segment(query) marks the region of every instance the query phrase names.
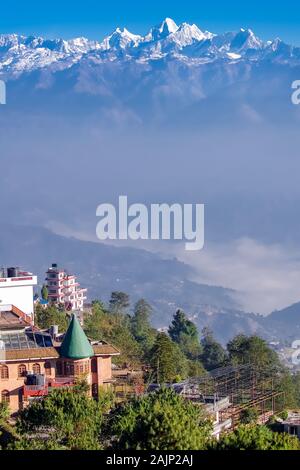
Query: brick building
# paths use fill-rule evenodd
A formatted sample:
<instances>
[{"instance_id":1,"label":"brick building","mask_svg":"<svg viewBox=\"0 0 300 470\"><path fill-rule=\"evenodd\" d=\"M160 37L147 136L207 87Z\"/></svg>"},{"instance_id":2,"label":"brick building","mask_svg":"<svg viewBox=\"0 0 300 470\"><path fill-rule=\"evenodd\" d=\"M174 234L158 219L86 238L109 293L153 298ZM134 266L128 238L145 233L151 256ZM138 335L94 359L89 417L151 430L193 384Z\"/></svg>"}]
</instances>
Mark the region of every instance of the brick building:
<instances>
[{"instance_id":1,"label":"brick building","mask_svg":"<svg viewBox=\"0 0 300 470\"><path fill-rule=\"evenodd\" d=\"M112 381L112 371L111 360L113 356L119 355L119 351L111 345L103 342L90 342L83 331L75 315L73 315L66 333L61 343L57 342L49 333L41 331L34 327L29 317L13 306L9 305L0 309L0 401L8 403L12 415L20 410L32 400L48 394L53 388L72 387L79 379L84 378L90 386L90 395L97 399L99 387L109 387Z\"/></svg>"}]
</instances>

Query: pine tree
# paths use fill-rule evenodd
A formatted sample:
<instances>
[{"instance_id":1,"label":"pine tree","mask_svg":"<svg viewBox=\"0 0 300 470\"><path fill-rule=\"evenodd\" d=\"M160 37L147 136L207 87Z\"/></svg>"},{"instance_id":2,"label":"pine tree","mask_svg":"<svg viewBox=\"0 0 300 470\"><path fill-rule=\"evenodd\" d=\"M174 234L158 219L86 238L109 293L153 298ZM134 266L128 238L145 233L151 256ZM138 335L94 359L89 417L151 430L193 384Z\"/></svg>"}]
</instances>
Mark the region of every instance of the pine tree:
<instances>
[{"instance_id":1,"label":"pine tree","mask_svg":"<svg viewBox=\"0 0 300 470\"><path fill-rule=\"evenodd\" d=\"M195 324L187 318L186 314L181 310L177 310L173 318L172 324L170 326L168 331L170 336L172 340L178 344L183 352L190 359L198 359L201 353L202 348L199 341L199 337L198 330Z\"/></svg>"},{"instance_id":2,"label":"pine tree","mask_svg":"<svg viewBox=\"0 0 300 470\"><path fill-rule=\"evenodd\" d=\"M227 348L229 355L229 359L232 364L251 364L255 366L259 369L267 372L280 367L280 362L276 352L269 347L265 340L255 335L251 336L240 334L235 337L227 344Z\"/></svg>"},{"instance_id":3,"label":"pine tree","mask_svg":"<svg viewBox=\"0 0 300 470\"><path fill-rule=\"evenodd\" d=\"M221 437L219 442L214 442L212 446L213 450L246 450L250 451L261 450L300 450L299 438L283 433L272 432L267 426L253 425L249 424L247 425L240 425L232 432L225 434Z\"/></svg>"},{"instance_id":4,"label":"pine tree","mask_svg":"<svg viewBox=\"0 0 300 470\"><path fill-rule=\"evenodd\" d=\"M222 346L215 340L212 333L207 327L202 330L202 337L201 344L202 342L203 351L201 357L202 362L205 368L205 369L209 371L220 367L224 367L228 361L226 352Z\"/></svg>"},{"instance_id":5,"label":"pine tree","mask_svg":"<svg viewBox=\"0 0 300 470\"><path fill-rule=\"evenodd\" d=\"M210 439L212 427L211 423L204 415L202 408L176 394L173 390L163 388L157 392L146 395L139 399L134 399L127 403L115 411L109 424L109 429L111 433L111 440L113 448L119 450L170 450L174 451L179 450L198 450L205 449Z\"/></svg>"},{"instance_id":6,"label":"pine tree","mask_svg":"<svg viewBox=\"0 0 300 470\"><path fill-rule=\"evenodd\" d=\"M111 295L111 298L109 302L110 311L114 313L124 313L129 306L130 304L130 299L128 294L123 292L118 291L114 291Z\"/></svg>"},{"instance_id":7,"label":"pine tree","mask_svg":"<svg viewBox=\"0 0 300 470\"><path fill-rule=\"evenodd\" d=\"M44 284L42 287L41 292L41 296L43 300L47 301L48 299L48 289L46 285Z\"/></svg>"},{"instance_id":8,"label":"pine tree","mask_svg":"<svg viewBox=\"0 0 300 470\"><path fill-rule=\"evenodd\" d=\"M134 337L138 342L141 346L144 352L144 356L148 357L147 356L150 350L154 343L157 332L151 327L150 320L150 316L152 312L152 308L144 299L140 299L135 305L134 309L134 313L131 319L131 330Z\"/></svg>"},{"instance_id":9,"label":"pine tree","mask_svg":"<svg viewBox=\"0 0 300 470\"><path fill-rule=\"evenodd\" d=\"M112 395L108 393L102 396L99 401L95 401L87 395L81 383L73 389L62 389L54 390L47 396L39 400L31 402L20 414L17 424L17 429L22 439L17 444L18 449L42 448L47 448L47 442L51 443L51 447L58 449L62 448L73 450L92 450L101 448L101 444L99 439L104 417L111 407L113 400ZM41 434L47 435L47 439L41 438Z\"/></svg>"},{"instance_id":10,"label":"pine tree","mask_svg":"<svg viewBox=\"0 0 300 470\"><path fill-rule=\"evenodd\" d=\"M155 381L158 383L162 384L179 380L186 377L188 373L188 362L183 354L177 344L172 341L165 333L158 333L156 340L150 353L150 363L152 367Z\"/></svg>"}]
</instances>

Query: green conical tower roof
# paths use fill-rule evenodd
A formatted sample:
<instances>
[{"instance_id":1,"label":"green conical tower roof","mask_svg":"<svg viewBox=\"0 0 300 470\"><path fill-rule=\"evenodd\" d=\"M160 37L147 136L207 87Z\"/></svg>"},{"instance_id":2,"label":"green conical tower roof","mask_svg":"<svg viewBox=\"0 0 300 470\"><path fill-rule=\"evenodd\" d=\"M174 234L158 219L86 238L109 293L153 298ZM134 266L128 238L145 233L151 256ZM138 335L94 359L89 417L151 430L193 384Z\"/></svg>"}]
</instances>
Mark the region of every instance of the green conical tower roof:
<instances>
[{"instance_id":1,"label":"green conical tower roof","mask_svg":"<svg viewBox=\"0 0 300 470\"><path fill-rule=\"evenodd\" d=\"M72 359L81 359L93 357L94 353L93 349L86 336L76 316L77 315L73 315L67 331L63 341L60 348L60 356Z\"/></svg>"}]
</instances>

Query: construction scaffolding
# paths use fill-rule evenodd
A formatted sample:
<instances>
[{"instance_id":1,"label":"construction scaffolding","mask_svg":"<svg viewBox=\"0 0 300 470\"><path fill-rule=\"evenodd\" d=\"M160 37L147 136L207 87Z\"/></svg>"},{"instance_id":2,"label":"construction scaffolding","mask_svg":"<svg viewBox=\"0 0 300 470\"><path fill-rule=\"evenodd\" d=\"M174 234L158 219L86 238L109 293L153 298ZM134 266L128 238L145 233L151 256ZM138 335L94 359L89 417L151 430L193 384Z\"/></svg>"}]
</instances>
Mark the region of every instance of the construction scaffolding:
<instances>
[{"instance_id":1,"label":"construction scaffolding","mask_svg":"<svg viewBox=\"0 0 300 470\"><path fill-rule=\"evenodd\" d=\"M219 417L220 421L225 421L231 419L232 424L230 428L234 428L239 423L244 410L255 409L258 415L258 422L262 424L266 423L275 414L284 410L284 393L278 389L278 372L276 369L265 371L256 367L250 363L246 365L232 366L215 370L203 376L186 380L181 384L182 388L181 394L187 398L199 403L207 401L211 398L211 403L220 404L226 400L227 406L221 406L219 410Z\"/></svg>"}]
</instances>

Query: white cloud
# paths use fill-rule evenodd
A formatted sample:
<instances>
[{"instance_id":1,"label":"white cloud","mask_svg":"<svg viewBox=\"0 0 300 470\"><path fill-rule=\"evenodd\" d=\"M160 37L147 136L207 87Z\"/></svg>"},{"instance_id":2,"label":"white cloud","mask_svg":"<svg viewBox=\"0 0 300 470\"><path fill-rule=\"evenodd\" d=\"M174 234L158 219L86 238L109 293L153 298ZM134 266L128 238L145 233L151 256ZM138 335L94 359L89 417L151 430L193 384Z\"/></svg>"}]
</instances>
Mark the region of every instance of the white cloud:
<instances>
[{"instance_id":1,"label":"white cloud","mask_svg":"<svg viewBox=\"0 0 300 470\"><path fill-rule=\"evenodd\" d=\"M300 301L300 249L286 245L276 244L265 244L256 240L244 237L227 244L206 244L203 250L198 252L189 252L184 249L184 243L169 243L165 241L110 241L106 243L118 246L128 246L158 253L167 258L172 256L192 267L194 271L193 281L205 284L229 288L237 291L236 298L243 310L266 314L270 313L274 310L283 308ZM48 228L61 235L70 236L87 241L97 241L94 234L69 229L66 225L53 222L48 224Z\"/></svg>"},{"instance_id":2,"label":"white cloud","mask_svg":"<svg viewBox=\"0 0 300 470\"><path fill-rule=\"evenodd\" d=\"M300 301L300 291L299 287L300 273L300 251L287 246L276 244L267 245L249 238L243 238L226 245L207 245L204 250L193 256L183 250L177 253L178 258L191 266L195 269L195 278L198 282L232 288L238 291L237 297L245 310L266 314L276 309L283 308L293 303Z\"/></svg>"}]
</instances>

